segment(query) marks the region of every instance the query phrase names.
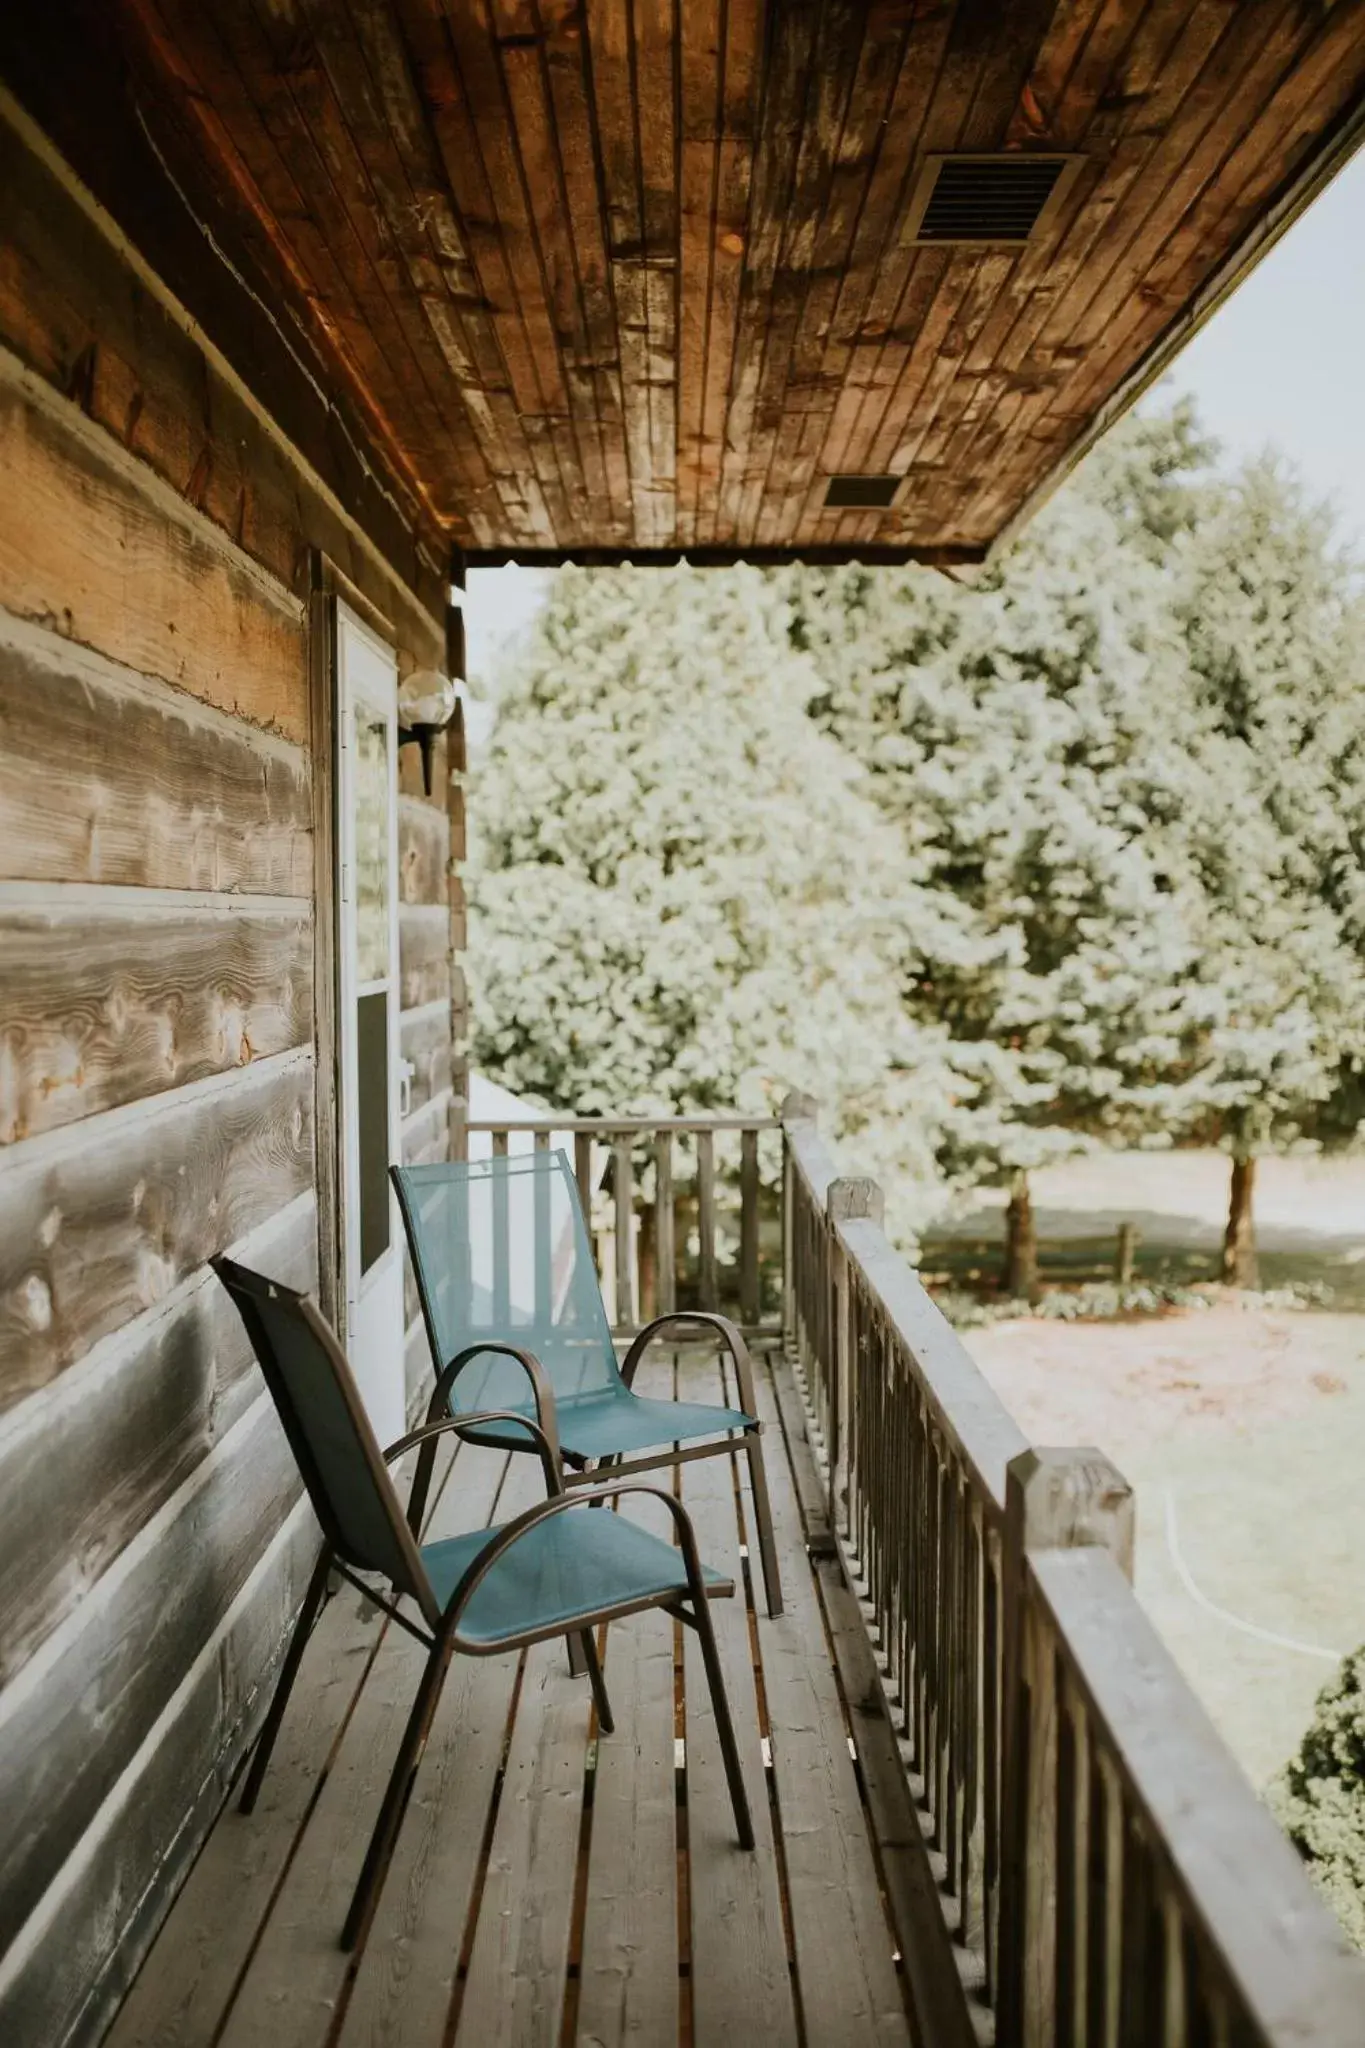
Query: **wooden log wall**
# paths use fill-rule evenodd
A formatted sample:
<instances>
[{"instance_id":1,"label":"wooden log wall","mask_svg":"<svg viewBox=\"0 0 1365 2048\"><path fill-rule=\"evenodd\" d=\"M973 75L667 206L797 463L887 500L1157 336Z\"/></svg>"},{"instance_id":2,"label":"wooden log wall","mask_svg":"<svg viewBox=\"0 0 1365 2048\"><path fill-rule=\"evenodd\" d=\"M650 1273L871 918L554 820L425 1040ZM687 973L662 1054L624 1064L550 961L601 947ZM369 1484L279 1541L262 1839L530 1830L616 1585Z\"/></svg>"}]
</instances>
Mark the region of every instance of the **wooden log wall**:
<instances>
[{"instance_id":1,"label":"wooden log wall","mask_svg":"<svg viewBox=\"0 0 1365 2048\"><path fill-rule=\"evenodd\" d=\"M323 575L397 647L402 669L444 660L443 582L412 591L10 100L0 99L0 922L0 1815L0 2036L10 2048L64 2048L99 2039L193 1855L251 1730L312 1557L313 1529L285 1443L236 1316L205 1261L224 1248L296 1284L316 1285L336 1171L318 1154L320 1072L335 1037L314 857L321 754L310 595ZM428 800L413 749L403 750L400 808L403 1050L414 1066L405 1156L443 1157L464 1083L452 1039L452 937L459 937L449 770L441 747ZM420 1393L426 1357L412 1345L409 1372Z\"/></svg>"}]
</instances>

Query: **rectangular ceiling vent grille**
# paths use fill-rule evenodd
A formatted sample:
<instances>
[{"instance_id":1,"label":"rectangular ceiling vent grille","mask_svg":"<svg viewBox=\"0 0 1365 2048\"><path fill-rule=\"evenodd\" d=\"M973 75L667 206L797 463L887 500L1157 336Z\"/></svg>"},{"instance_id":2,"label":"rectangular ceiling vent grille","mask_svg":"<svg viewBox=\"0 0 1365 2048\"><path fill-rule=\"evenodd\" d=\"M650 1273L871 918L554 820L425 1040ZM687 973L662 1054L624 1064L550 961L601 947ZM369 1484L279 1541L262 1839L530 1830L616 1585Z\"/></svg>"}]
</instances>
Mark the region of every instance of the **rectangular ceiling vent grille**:
<instances>
[{"instance_id":1,"label":"rectangular ceiling vent grille","mask_svg":"<svg viewBox=\"0 0 1365 2048\"><path fill-rule=\"evenodd\" d=\"M980 247L1022 247L1047 228L1084 159L1079 156L1018 152L992 155L930 156L921 171L912 197L908 223L910 238L921 245Z\"/></svg>"},{"instance_id":2,"label":"rectangular ceiling vent grille","mask_svg":"<svg viewBox=\"0 0 1365 2048\"><path fill-rule=\"evenodd\" d=\"M826 509L887 509L891 507L903 479L894 475L836 474L828 479L825 501Z\"/></svg>"}]
</instances>

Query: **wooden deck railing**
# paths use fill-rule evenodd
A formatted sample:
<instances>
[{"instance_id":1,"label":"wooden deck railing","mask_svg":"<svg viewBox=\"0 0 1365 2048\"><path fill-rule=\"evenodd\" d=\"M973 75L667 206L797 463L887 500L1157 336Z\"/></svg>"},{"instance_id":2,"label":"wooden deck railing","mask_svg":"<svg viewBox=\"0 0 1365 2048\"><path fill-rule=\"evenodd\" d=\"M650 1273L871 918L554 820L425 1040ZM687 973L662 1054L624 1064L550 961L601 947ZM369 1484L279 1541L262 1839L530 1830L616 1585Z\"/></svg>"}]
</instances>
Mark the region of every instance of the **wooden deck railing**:
<instances>
[{"instance_id":1,"label":"wooden deck railing","mask_svg":"<svg viewBox=\"0 0 1365 2048\"><path fill-rule=\"evenodd\" d=\"M784 1324L828 1485L830 1523L861 1596L923 1823L946 1936L957 1945L957 1967L945 1970L940 1949L905 1958L925 2040L955 2048L993 2030L1000 2048L1341 2048L1365 2038L1365 1977L1285 1839L1238 1770L1137 1603L1131 1587L1134 1518L1131 1489L1099 1451L1033 1449L882 1230L881 1195L874 1182L839 1176L806 1097L784 1104Z\"/></svg>"},{"instance_id":2,"label":"wooden deck railing","mask_svg":"<svg viewBox=\"0 0 1365 2048\"><path fill-rule=\"evenodd\" d=\"M781 1330L781 1245L778 1192L782 1141L779 1119L755 1117L581 1118L552 1117L470 1122L466 1127L472 1151L482 1138L497 1156L519 1143L547 1150L556 1143L572 1148L575 1174L589 1225L597 1222L600 1194L609 1202L610 1220L591 1232L615 1333L623 1336L653 1317L682 1307L725 1312L735 1317L751 1338L776 1340Z\"/></svg>"}]
</instances>

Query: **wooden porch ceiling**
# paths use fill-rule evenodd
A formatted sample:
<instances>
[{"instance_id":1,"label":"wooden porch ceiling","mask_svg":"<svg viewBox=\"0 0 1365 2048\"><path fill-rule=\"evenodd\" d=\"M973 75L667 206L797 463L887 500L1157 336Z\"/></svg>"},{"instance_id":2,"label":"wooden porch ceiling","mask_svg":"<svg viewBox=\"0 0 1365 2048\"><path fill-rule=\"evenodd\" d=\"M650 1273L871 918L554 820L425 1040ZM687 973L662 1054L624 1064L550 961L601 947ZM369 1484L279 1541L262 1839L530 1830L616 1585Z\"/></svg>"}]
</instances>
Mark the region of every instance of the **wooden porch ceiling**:
<instances>
[{"instance_id":1,"label":"wooden porch ceiling","mask_svg":"<svg viewBox=\"0 0 1365 2048\"><path fill-rule=\"evenodd\" d=\"M593 551L889 549L941 560L978 557L1051 483L1350 145L1365 92L1364 0L1017 0L935 0L316 0L117 0L122 45L151 129L163 110L191 152L413 495L471 559L590 557ZM1084 160L1040 234L1023 248L923 246L912 238L916 185L934 152L1074 152ZM905 478L892 507L873 512L824 509L828 477L847 471Z\"/></svg>"}]
</instances>

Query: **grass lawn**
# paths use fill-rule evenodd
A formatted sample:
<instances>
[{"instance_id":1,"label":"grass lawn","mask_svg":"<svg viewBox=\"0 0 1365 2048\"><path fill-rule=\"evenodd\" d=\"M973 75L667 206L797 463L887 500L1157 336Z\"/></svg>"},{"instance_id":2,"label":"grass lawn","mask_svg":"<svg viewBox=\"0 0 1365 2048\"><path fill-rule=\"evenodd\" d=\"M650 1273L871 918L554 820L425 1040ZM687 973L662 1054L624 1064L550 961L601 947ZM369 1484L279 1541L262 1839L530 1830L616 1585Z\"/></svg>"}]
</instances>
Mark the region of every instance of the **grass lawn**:
<instances>
[{"instance_id":1,"label":"grass lawn","mask_svg":"<svg viewBox=\"0 0 1365 2048\"><path fill-rule=\"evenodd\" d=\"M1365 1641L1365 1166L1360 1162L1272 1161L1263 1165L1260 1210L1265 1283L1326 1279L1335 1292L1331 1311L1278 1310L1226 1301L1210 1309L1108 1324L1023 1320L966 1331L963 1339L1024 1429L1039 1443L1098 1444L1137 1488L1138 1591L1183 1669L1258 1788L1292 1753L1339 1654ZM1034 1184L1040 1235L1060 1261L1131 1217L1143 1231L1143 1271L1203 1279L1217 1251L1227 1164L1214 1155L1118 1155L1049 1171ZM950 1249L998 1243L999 1213L986 1207L932 1240L925 1267L962 1269Z\"/></svg>"}]
</instances>

